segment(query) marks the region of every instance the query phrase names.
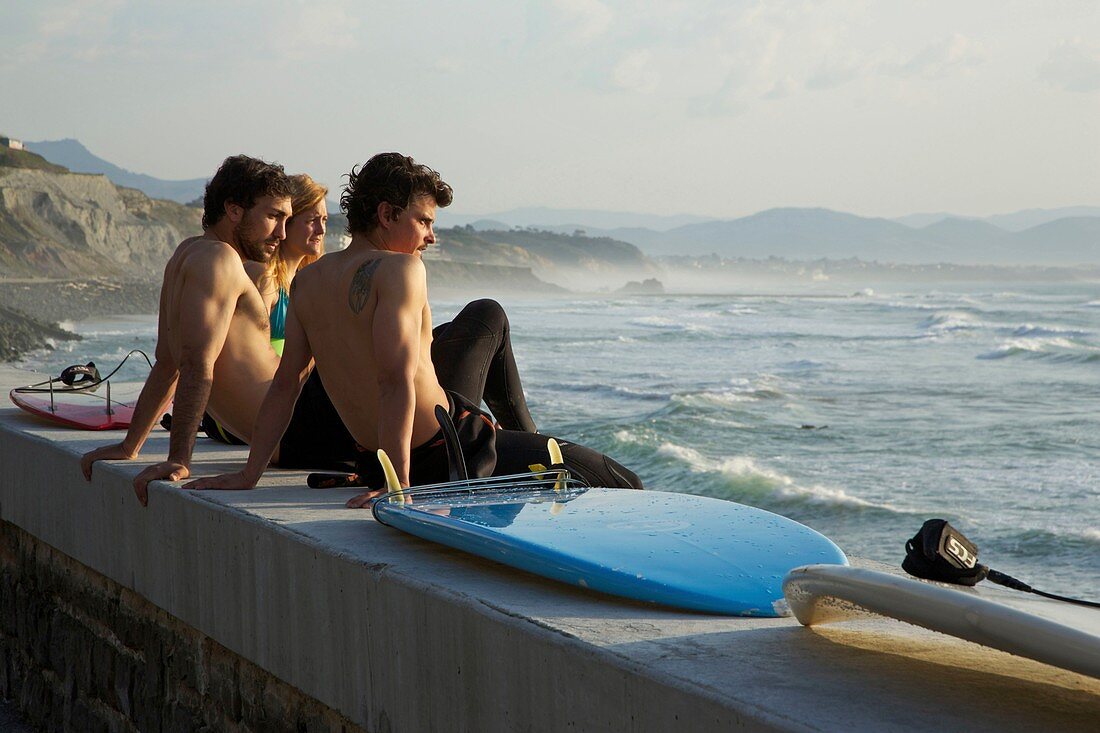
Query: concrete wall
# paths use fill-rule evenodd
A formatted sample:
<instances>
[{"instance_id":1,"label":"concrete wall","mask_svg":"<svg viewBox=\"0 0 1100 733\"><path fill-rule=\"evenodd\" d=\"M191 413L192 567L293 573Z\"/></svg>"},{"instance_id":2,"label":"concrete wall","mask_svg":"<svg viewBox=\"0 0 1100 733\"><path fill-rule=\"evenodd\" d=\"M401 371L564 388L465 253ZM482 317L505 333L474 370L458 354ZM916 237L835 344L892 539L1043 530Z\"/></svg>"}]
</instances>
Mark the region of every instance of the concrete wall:
<instances>
[{"instance_id":1,"label":"concrete wall","mask_svg":"<svg viewBox=\"0 0 1100 733\"><path fill-rule=\"evenodd\" d=\"M264 729L305 731L361 731L344 717L166 613L132 591L100 575L7 522L0 522L0 694L18 702L29 721L46 730L99 731L171 731Z\"/></svg>"},{"instance_id":2,"label":"concrete wall","mask_svg":"<svg viewBox=\"0 0 1100 733\"><path fill-rule=\"evenodd\" d=\"M167 434L157 430L139 461L99 466L90 485L78 475L78 455L114 436L60 429L11 408L0 410L0 517L4 522L4 614L45 586L102 638L133 639L113 648L121 656L141 656L165 708L184 699L187 717L224 727L294 729L303 719L316 729L360 726L371 731L750 730L877 730L922 727L977 730L1090 729L1100 717L1100 681L888 621L868 621L809 630L790 619L760 620L719 618L642 606L575 590L418 540L374 523L368 511L342 508L352 490L309 491L300 472L272 472L251 492L185 492L166 482L152 485L148 508L140 507L129 486L134 474L167 451ZM52 633L27 610L22 621L2 624L7 692L34 673L28 658L43 668L41 636ZM226 658L258 679L287 713L277 720L264 705L210 701L216 687L194 681L215 678ZM98 598L124 599L173 633L131 636ZM199 441L194 470L202 475L225 471L243 461L244 451ZM69 699L103 699L115 711L118 693L73 670ZM122 709L112 728L166 729L167 713L140 720ZM173 669L175 655L164 655L165 638L186 638L189 678ZM32 382L28 375L0 370L0 385Z\"/></svg>"}]
</instances>

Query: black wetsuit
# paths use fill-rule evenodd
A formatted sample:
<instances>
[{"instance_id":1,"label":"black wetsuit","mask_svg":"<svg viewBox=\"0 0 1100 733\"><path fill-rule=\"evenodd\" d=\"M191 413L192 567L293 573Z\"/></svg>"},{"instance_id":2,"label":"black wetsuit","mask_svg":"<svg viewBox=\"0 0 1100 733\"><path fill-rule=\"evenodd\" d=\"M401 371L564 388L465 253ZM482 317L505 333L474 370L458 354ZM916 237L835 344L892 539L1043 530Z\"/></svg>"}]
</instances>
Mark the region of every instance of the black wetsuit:
<instances>
[{"instance_id":1,"label":"black wetsuit","mask_svg":"<svg viewBox=\"0 0 1100 733\"><path fill-rule=\"evenodd\" d=\"M471 477L499 476L530 472L535 464L547 466L552 463L546 446L549 436L519 431L496 429L487 415L460 394L448 390L449 411L463 447L464 458ZM584 446L555 438L562 450L564 463L572 475L590 486L641 489L643 484L634 473L609 457ZM410 484L414 486L444 482L449 479L449 465L444 438L441 430L426 442L412 449L410 456ZM363 485L375 489L385 487L385 478L374 451L360 452L355 471ZM495 442L489 438L495 431Z\"/></svg>"},{"instance_id":2,"label":"black wetsuit","mask_svg":"<svg viewBox=\"0 0 1100 733\"><path fill-rule=\"evenodd\" d=\"M360 452L359 446L348 431L326 392L316 367L307 379L295 405L291 420L280 441L278 466L282 468L313 468L329 470L350 470Z\"/></svg>"},{"instance_id":3,"label":"black wetsuit","mask_svg":"<svg viewBox=\"0 0 1100 733\"><path fill-rule=\"evenodd\" d=\"M452 321L437 326L433 331L431 354L439 383L444 389L458 393L477 405L484 401L500 426L508 430L536 432L537 428L528 409L511 345L508 318L500 304L490 298L470 302Z\"/></svg>"}]
</instances>

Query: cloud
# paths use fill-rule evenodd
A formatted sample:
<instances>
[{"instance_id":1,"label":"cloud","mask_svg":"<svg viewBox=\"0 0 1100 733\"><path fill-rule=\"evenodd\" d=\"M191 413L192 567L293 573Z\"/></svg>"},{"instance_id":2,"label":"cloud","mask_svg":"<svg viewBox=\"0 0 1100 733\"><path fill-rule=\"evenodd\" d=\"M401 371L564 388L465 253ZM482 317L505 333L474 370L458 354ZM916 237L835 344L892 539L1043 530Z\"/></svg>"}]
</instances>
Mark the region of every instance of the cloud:
<instances>
[{"instance_id":1,"label":"cloud","mask_svg":"<svg viewBox=\"0 0 1100 733\"><path fill-rule=\"evenodd\" d=\"M455 56L442 56L432 60L428 67L434 72L443 75L457 74L465 69L465 65L462 59Z\"/></svg>"},{"instance_id":2,"label":"cloud","mask_svg":"<svg viewBox=\"0 0 1100 733\"><path fill-rule=\"evenodd\" d=\"M981 45L957 33L945 39L927 46L904 62L887 62L880 65L880 71L888 75L903 78L920 77L930 79L940 79L945 78L957 72L974 68L984 62L984 50Z\"/></svg>"},{"instance_id":3,"label":"cloud","mask_svg":"<svg viewBox=\"0 0 1100 733\"><path fill-rule=\"evenodd\" d=\"M796 85L793 79L789 74L778 79L769 90L762 94L760 98L766 100L774 100L786 98L792 94L796 89Z\"/></svg>"},{"instance_id":4,"label":"cloud","mask_svg":"<svg viewBox=\"0 0 1100 733\"><path fill-rule=\"evenodd\" d=\"M124 0L70 0L66 2L43 3L34 9L37 16L31 39L20 45L13 55L21 64L33 63L46 58L68 58L87 63L108 55L112 46L105 41L111 30L115 16L124 5Z\"/></svg>"},{"instance_id":5,"label":"cloud","mask_svg":"<svg viewBox=\"0 0 1100 733\"><path fill-rule=\"evenodd\" d=\"M863 63L849 59L837 59L822 63L808 77L805 82L805 88L811 90L825 90L835 88L854 80L863 74L865 67Z\"/></svg>"},{"instance_id":6,"label":"cloud","mask_svg":"<svg viewBox=\"0 0 1100 733\"><path fill-rule=\"evenodd\" d=\"M569 40L580 43L588 43L604 35L611 25L614 16L612 10L600 0L554 0L553 5L567 29L567 35Z\"/></svg>"},{"instance_id":7,"label":"cloud","mask_svg":"<svg viewBox=\"0 0 1100 733\"><path fill-rule=\"evenodd\" d=\"M289 60L306 60L317 57L319 53L326 51L347 51L357 48L361 41L358 33L359 21L354 10L346 3L310 3L279 15L267 35L271 40L271 50L276 56Z\"/></svg>"},{"instance_id":8,"label":"cloud","mask_svg":"<svg viewBox=\"0 0 1100 733\"><path fill-rule=\"evenodd\" d=\"M1067 91L1080 92L1092 92L1100 90L1100 50L1095 46L1086 45L1079 37L1060 43L1051 51L1047 59L1038 69L1038 77L1054 86Z\"/></svg>"},{"instance_id":9,"label":"cloud","mask_svg":"<svg viewBox=\"0 0 1100 733\"><path fill-rule=\"evenodd\" d=\"M645 94L652 93L657 90L661 81L661 74L653 65L653 54L647 50L630 52L616 64L612 71L612 82L618 88Z\"/></svg>"},{"instance_id":10,"label":"cloud","mask_svg":"<svg viewBox=\"0 0 1100 733\"><path fill-rule=\"evenodd\" d=\"M37 28L40 40L89 36L99 33L109 26L113 15L124 5L123 0L73 0L69 2L49 6Z\"/></svg>"},{"instance_id":11,"label":"cloud","mask_svg":"<svg viewBox=\"0 0 1100 733\"><path fill-rule=\"evenodd\" d=\"M810 90L834 89L867 75L874 67L876 50L855 42L866 8L861 0L818 3L787 3L669 2L618 15L600 44L615 51L602 66L602 80L611 88L630 93L657 96L698 116L735 116L757 106Z\"/></svg>"}]
</instances>

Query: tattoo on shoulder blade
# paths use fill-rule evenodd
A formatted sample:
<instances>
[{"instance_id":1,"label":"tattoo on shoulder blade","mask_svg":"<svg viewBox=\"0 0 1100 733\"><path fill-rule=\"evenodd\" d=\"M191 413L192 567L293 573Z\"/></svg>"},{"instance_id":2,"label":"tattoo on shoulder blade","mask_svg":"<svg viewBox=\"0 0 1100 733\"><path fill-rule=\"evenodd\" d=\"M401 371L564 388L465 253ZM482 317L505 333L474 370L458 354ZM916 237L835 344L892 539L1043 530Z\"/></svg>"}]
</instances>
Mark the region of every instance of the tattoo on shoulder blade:
<instances>
[{"instance_id":1,"label":"tattoo on shoulder blade","mask_svg":"<svg viewBox=\"0 0 1100 733\"><path fill-rule=\"evenodd\" d=\"M359 314L366 305L372 288L372 279L375 272L382 261L382 257L363 264L358 269L353 277L349 290L348 301L353 313Z\"/></svg>"}]
</instances>

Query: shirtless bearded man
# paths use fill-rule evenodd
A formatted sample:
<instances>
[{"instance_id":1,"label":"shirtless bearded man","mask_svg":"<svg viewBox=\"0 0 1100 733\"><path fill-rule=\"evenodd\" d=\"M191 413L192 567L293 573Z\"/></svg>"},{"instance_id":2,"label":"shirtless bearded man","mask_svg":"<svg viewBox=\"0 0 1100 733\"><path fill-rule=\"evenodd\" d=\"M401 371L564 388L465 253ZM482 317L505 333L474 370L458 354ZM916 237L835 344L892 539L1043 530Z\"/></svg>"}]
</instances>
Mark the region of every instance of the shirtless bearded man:
<instances>
[{"instance_id":1,"label":"shirtless bearded man","mask_svg":"<svg viewBox=\"0 0 1100 733\"><path fill-rule=\"evenodd\" d=\"M384 448L393 461L399 480L404 487L447 479L446 452L434 413L437 404L448 408L469 451L493 429L491 421L469 400L440 386L431 356L432 330L422 252L435 241L433 226L436 208L451 203L452 189L432 170L401 154L378 154L352 175L341 201L353 240L345 250L323 257L295 278L287 317L285 354L258 415L248 463L242 472L192 482L184 488L246 488L256 485L291 418L294 403L314 358L335 407L358 444L364 448L360 472L372 488L382 485L375 450ZM579 445L561 441L567 467L580 478L593 485L641 488L635 474L605 456ZM530 463L547 463L546 436L519 431L496 430L496 464L487 468L497 475L526 471ZM349 506L363 506L379 491L371 491L349 501Z\"/></svg>"}]
</instances>

